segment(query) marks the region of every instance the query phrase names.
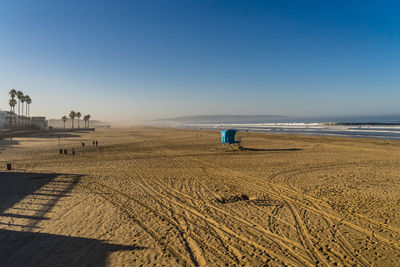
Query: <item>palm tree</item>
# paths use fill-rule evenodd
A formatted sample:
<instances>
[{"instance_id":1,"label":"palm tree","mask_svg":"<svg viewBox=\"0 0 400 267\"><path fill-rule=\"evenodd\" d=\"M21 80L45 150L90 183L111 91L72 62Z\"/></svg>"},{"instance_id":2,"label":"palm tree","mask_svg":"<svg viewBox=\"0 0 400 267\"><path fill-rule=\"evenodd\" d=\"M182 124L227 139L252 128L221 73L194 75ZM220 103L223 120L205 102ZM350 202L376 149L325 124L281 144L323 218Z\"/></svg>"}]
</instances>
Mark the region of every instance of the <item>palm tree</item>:
<instances>
[{"instance_id":1,"label":"palm tree","mask_svg":"<svg viewBox=\"0 0 400 267\"><path fill-rule=\"evenodd\" d=\"M24 96L22 91L17 91L17 94L16 95L18 99L18 116L20 116L20 104L23 97ZM18 126L21 126L21 121L19 117L18 118Z\"/></svg>"},{"instance_id":2,"label":"palm tree","mask_svg":"<svg viewBox=\"0 0 400 267\"><path fill-rule=\"evenodd\" d=\"M24 108L25 96L22 96L21 100L22 106L22 111L21 115L24 116ZM23 118L22 124L24 124L22 125L26 124L26 118Z\"/></svg>"},{"instance_id":3,"label":"palm tree","mask_svg":"<svg viewBox=\"0 0 400 267\"><path fill-rule=\"evenodd\" d=\"M26 112L28 118L30 115L30 105L32 102L32 100L29 95L27 95L25 96L26 106L27 104L26 108Z\"/></svg>"},{"instance_id":4,"label":"palm tree","mask_svg":"<svg viewBox=\"0 0 400 267\"><path fill-rule=\"evenodd\" d=\"M75 128L73 127L74 125L74 120L76 116L76 112L75 111L71 111L69 115L69 116L72 120L72 128Z\"/></svg>"},{"instance_id":5,"label":"palm tree","mask_svg":"<svg viewBox=\"0 0 400 267\"><path fill-rule=\"evenodd\" d=\"M11 108L11 110L12 112L15 108L15 106L17 103L15 99L11 98L9 101L9 104Z\"/></svg>"},{"instance_id":6,"label":"palm tree","mask_svg":"<svg viewBox=\"0 0 400 267\"><path fill-rule=\"evenodd\" d=\"M18 92L14 89L11 89L9 92L9 94L12 100L14 100L13 103L15 102L15 97L17 93ZM16 106L14 105L10 107L13 109L10 111L14 111L15 113L14 107Z\"/></svg>"},{"instance_id":7,"label":"palm tree","mask_svg":"<svg viewBox=\"0 0 400 267\"><path fill-rule=\"evenodd\" d=\"M65 116L64 116L61 118L64 124L64 130L65 128L65 124L68 118Z\"/></svg>"},{"instance_id":8,"label":"palm tree","mask_svg":"<svg viewBox=\"0 0 400 267\"><path fill-rule=\"evenodd\" d=\"M18 115L20 115L20 103L22 99L24 96L22 92L21 91L17 91L16 95L19 101L18 104Z\"/></svg>"},{"instance_id":9,"label":"palm tree","mask_svg":"<svg viewBox=\"0 0 400 267\"><path fill-rule=\"evenodd\" d=\"M32 101L29 95L25 95L24 100L25 98L26 107L26 111L25 111L27 119L26 121L28 125L30 124L29 120L30 122L29 111L30 105Z\"/></svg>"},{"instance_id":10,"label":"palm tree","mask_svg":"<svg viewBox=\"0 0 400 267\"><path fill-rule=\"evenodd\" d=\"M13 110L16 104L17 103L15 99L11 98L9 101L9 104L11 108L11 110ZM13 119L11 115L9 117L9 122L11 129L12 127L12 119Z\"/></svg>"},{"instance_id":11,"label":"palm tree","mask_svg":"<svg viewBox=\"0 0 400 267\"><path fill-rule=\"evenodd\" d=\"M89 121L91 116L88 114L84 116L85 126L85 127L89 128ZM87 127L86 125L87 122Z\"/></svg>"},{"instance_id":12,"label":"palm tree","mask_svg":"<svg viewBox=\"0 0 400 267\"><path fill-rule=\"evenodd\" d=\"M17 93L16 89L11 89L9 92L9 96L10 94L11 98L15 98L15 97Z\"/></svg>"},{"instance_id":13,"label":"palm tree","mask_svg":"<svg viewBox=\"0 0 400 267\"><path fill-rule=\"evenodd\" d=\"M22 111L21 115L24 116L24 103L26 99L25 96L22 96L21 100L22 106Z\"/></svg>"},{"instance_id":14,"label":"palm tree","mask_svg":"<svg viewBox=\"0 0 400 267\"><path fill-rule=\"evenodd\" d=\"M80 120L79 120L81 116L81 114L82 113L78 112L77 111L76 116L78 119L78 128L80 128Z\"/></svg>"}]
</instances>

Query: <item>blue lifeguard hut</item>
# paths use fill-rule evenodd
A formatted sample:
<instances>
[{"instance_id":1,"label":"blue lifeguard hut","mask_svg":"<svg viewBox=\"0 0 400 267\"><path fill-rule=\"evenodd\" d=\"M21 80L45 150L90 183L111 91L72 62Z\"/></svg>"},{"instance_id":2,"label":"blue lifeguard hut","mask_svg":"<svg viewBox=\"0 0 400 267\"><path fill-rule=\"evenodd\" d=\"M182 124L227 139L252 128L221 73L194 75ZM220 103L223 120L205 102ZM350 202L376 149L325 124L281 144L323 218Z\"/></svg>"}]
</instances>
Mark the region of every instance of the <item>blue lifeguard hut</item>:
<instances>
[{"instance_id":1,"label":"blue lifeguard hut","mask_svg":"<svg viewBox=\"0 0 400 267\"><path fill-rule=\"evenodd\" d=\"M235 141L236 130L229 129L227 130L221 130L221 142L225 144L231 145L232 144L239 143L239 141Z\"/></svg>"}]
</instances>

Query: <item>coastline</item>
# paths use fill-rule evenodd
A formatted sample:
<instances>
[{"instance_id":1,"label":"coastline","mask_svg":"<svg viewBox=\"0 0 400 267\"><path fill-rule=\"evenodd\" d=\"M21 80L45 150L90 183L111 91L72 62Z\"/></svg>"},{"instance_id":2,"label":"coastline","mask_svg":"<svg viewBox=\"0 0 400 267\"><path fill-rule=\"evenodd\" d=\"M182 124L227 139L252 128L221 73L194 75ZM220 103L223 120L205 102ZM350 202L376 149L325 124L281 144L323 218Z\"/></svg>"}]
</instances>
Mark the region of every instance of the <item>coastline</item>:
<instances>
[{"instance_id":1,"label":"coastline","mask_svg":"<svg viewBox=\"0 0 400 267\"><path fill-rule=\"evenodd\" d=\"M312 123L255 123L249 124L241 123L239 124L189 124L173 125L174 128L183 128L205 130L214 130L216 131L224 129L234 129L240 132L258 132L278 134L309 135L322 136L348 137L359 138L379 139L386 140L400 140L400 124L374 123Z\"/></svg>"}]
</instances>

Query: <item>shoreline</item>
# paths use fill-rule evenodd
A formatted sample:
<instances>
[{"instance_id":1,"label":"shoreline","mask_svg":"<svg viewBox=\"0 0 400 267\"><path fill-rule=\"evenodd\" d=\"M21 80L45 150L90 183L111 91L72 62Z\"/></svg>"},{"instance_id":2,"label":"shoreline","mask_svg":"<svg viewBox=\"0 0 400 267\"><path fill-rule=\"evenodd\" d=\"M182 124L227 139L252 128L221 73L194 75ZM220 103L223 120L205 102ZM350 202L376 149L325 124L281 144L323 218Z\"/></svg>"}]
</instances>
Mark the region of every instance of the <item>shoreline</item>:
<instances>
[{"instance_id":1,"label":"shoreline","mask_svg":"<svg viewBox=\"0 0 400 267\"><path fill-rule=\"evenodd\" d=\"M397 128L389 127L391 128L383 128L378 126L396 126L394 125L369 125L371 124L363 125L352 125L348 124L344 125L340 124L324 124L319 124L290 125L284 124L280 125L272 124L259 125L239 124L225 124L212 125L208 124L202 125L188 125L170 126L170 128L202 130L210 130L219 131L225 129L234 129L240 132L251 132L271 134L297 135L314 136L338 137L364 139L391 140L400 140L400 125L396 124Z\"/></svg>"}]
</instances>

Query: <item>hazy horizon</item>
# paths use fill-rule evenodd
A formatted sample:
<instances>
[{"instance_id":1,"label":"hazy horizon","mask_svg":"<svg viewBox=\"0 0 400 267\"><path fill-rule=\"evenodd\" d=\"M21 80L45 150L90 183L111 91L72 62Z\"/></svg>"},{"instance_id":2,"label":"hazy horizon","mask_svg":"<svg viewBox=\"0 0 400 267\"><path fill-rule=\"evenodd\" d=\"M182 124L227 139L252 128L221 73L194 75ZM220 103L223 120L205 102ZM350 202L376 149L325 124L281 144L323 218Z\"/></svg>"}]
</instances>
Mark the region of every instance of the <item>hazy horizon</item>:
<instances>
[{"instance_id":1,"label":"hazy horizon","mask_svg":"<svg viewBox=\"0 0 400 267\"><path fill-rule=\"evenodd\" d=\"M141 2L121 1L112 4L106 1L4 1L0 13L0 32L3 40L0 44L0 110L8 110L9 90L15 87L32 97L31 114L57 120L72 110L91 115L93 119L114 123L130 123L183 116L225 114L251 115L258 114L298 117L335 117L400 115L399 92L400 49L399 18L400 4L394 1L332 2L309 1L301 3L294 1L267 2L263 1L145 1Z\"/></svg>"},{"instance_id":2,"label":"hazy horizon","mask_svg":"<svg viewBox=\"0 0 400 267\"><path fill-rule=\"evenodd\" d=\"M337 122L341 123L350 122L357 122L364 123L368 122L375 123L400 123L400 114L367 115L353 116L314 116L304 117L288 116L261 114L250 114L246 115L238 114L209 114L207 115L188 115L164 118L146 119L133 121L129 120L100 120L93 118L90 120L103 125L108 125L122 127L139 125L170 125L167 123L172 123L176 122L183 123L187 123L193 119L193 124L198 118L201 122L201 118L205 117L210 118L210 123L221 123L219 121L220 117L244 117L239 123L267 123L271 122L276 123L286 123L291 122L295 123L300 122L304 123L317 122ZM269 119L256 119L259 117L272 117ZM49 120L62 120L59 118L49 118ZM244 119L249 117L250 121ZM68 121L72 120L68 116ZM228 123L227 121L222 123Z\"/></svg>"}]
</instances>

